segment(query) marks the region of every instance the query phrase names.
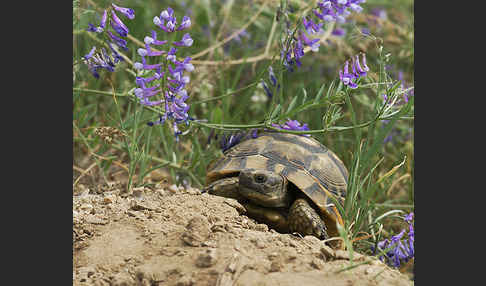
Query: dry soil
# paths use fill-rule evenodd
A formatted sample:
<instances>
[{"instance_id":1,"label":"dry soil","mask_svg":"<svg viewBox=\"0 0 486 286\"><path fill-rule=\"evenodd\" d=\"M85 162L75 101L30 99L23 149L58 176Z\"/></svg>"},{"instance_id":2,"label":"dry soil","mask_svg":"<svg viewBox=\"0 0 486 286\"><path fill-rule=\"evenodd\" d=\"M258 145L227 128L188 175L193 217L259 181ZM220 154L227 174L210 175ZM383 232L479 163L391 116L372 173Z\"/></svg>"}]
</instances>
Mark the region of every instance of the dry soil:
<instances>
[{"instance_id":1,"label":"dry soil","mask_svg":"<svg viewBox=\"0 0 486 286\"><path fill-rule=\"evenodd\" d=\"M197 189L172 186L152 189L146 188L135 189L132 194L126 194L115 183L90 189L78 183L73 191L73 285L275 285L414 285L407 276L375 259L358 253L353 254L353 268L345 269L351 265L348 252L330 249L323 242L312 236L301 237L290 234L280 234L246 216L244 208L235 200L203 194Z\"/></svg>"}]
</instances>

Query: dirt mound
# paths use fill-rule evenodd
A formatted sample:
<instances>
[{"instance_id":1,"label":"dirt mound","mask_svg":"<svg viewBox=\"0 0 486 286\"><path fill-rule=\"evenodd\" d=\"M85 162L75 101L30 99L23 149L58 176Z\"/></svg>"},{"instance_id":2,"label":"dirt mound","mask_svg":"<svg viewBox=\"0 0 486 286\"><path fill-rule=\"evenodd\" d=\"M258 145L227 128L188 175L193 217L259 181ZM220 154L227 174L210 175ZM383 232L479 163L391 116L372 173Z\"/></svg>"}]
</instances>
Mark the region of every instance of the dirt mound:
<instances>
[{"instance_id":1,"label":"dirt mound","mask_svg":"<svg viewBox=\"0 0 486 286\"><path fill-rule=\"evenodd\" d=\"M245 209L235 200L200 193L197 189L186 189L174 187L156 190L145 188L135 190L131 195L124 195L117 186L113 185L97 193L81 186L77 188L73 197L73 285L291 285L410 285L414 283L406 276L369 257L354 252L353 264L358 267L347 269L350 265L348 253L343 251L334 251L312 236L300 237L289 234L280 234L244 215Z\"/></svg>"}]
</instances>

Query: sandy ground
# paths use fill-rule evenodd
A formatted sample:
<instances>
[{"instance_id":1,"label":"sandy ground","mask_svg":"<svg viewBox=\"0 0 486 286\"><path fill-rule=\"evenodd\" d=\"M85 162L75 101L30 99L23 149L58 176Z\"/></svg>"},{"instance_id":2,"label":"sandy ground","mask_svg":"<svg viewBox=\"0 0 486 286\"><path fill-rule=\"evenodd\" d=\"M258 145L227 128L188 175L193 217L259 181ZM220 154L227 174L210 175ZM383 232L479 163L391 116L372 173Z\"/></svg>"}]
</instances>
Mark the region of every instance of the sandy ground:
<instances>
[{"instance_id":1,"label":"sandy ground","mask_svg":"<svg viewBox=\"0 0 486 286\"><path fill-rule=\"evenodd\" d=\"M114 183L89 189L79 183L73 191L73 285L235 285L414 285L408 277L376 260L354 252L353 265L359 266L346 270L351 264L348 253L341 250L333 250L313 236L301 237L289 234L280 234L244 215L246 210L235 200L200 193L197 189L171 186L152 189L140 188L129 194L122 193L121 188Z\"/></svg>"}]
</instances>

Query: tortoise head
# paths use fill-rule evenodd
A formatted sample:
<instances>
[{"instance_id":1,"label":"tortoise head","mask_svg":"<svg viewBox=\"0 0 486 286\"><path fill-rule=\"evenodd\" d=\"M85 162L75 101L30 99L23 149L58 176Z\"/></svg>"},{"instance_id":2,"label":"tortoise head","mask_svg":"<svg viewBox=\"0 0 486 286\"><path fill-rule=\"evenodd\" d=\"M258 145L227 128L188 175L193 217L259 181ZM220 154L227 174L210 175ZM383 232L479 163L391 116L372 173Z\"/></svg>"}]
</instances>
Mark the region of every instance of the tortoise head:
<instances>
[{"instance_id":1,"label":"tortoise head","mask_svg":"<svg viewBox=\"0 0 486 286\"><path fill-rule=\"evenodd\" d=\"M239 184L240 194L256 204L266 207L288 207L290 203L290 193L287 188L288 182L286 178L279 174L274 172L263 170L246 169L239 172Z\"/></svg>"}]
</instances>

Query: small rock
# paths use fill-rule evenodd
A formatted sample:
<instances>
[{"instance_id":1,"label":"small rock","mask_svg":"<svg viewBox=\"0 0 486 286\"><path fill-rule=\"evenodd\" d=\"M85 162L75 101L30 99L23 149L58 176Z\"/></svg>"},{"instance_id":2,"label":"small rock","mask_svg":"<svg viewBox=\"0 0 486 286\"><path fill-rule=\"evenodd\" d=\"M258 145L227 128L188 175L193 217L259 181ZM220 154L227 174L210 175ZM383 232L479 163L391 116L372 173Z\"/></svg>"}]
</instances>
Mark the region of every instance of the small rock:
<instances>
[{"instance_id":1,"label":"small rock","mask_svg":"<svg viewBox=\"0 0 486 286\"><path fill-rule=\"evenodd\" d=\"M165 196L167 195L167 191L165 189L161 188L159 190L158 188L155 192L159 194L159 196Z\"/></svg>"},{"instance_id":2,"label":"small rock","mask_svg":"<svg viewBox=\"0 0 486 286\"><path fill-rule=\"evenodd\" d=\"M307 235L303 238L306 240L315 244L320 244L321 242L318 238L312 235Z\"/></svg>"},{"instance_id":3,"label":"small rock","mask_svg":"<svg viewBox=\"0 0 486 286\"><path fill-rule=\"evenodd\" d=\"M130 202L130 209L137 211L146 210L154 210L157 208L154 204L153 202L147 201L139 201L133 200L131 201Z\"/></svg>"},{"instance_id":4,"label":"small rock","mask_svg":"<svg viewBox=\"0 0 486 286\"><path fill-rule=\"evenodd\" d=\"M85 267L81 267L77 269L77 273L76 277L81 280L84 279L86 280L87 279L91 277L96 271L94 267L92 266L87 266Z\"/></svg>"},{"instance_id":5,"label":"small rock","mask_svg":"<svg viewBox=\"0 0 486 286\"><path fill-rule=\"evenodd\" d=\"M128 215L136 218L137 219L144 220L145 218L144 214L140 212L136 211L128 210L126 211Z\"/></svg>"},{"instance_id":6,"label":"small rock","mask_svg":"<svg viewBox=\"0 0 486 286\"><path fill-rule=\"evenodd\" d=\"M372 267L369 267L365 269L364 272L365 274L370 275L374 273L375 271L376 270Z\"/></svg>"},{"instance_id":7,"label":"small rock","mask_svg":"<svg viewBox=\"0 0 486 286\"><path fill-rule=\"evenodd\" d=\"M326 264L321 259L315 258L311 261L310 265L314 268L320 270L324 268L324 264Z\"/></svg>"},{"instance_id":8,"label":"small rock","mask_svg":"<svg viewBox=\"0 0 486 286\"><path fill-rule=\"evenodd\" d=\"M266 224L258 224L255 226L255 230L265 232L267 232L269 228L268 227Z\"/></svg>"},{"instance_id":9,"label":"small rock","mask_svg":"<svg viewBox=\"0 0 486 286\"><path fill-rule=\"evenodd\" d=\"M136 187L138 188L133 188L133 192L132 193L134 197L140 198L142 197L144 193L144 189L146 188L142 187Z\"/></svg>"},{"instance_id":10,"label":"small rock","mask_svg":"<svg viewBox=\"0 0 486 286\"><path fill-rule=\"evenodd\" d=\"M198 257L197 258L195 263L197 267L206 268L211 266L215 264L217 261L216 249L209 248L204 251L200 252Z\"/></svg>"},{"instance_id":11,"label":"small rock","mask_svg":"<svg viewBox=\"0 0 486 286\"><path fill-rule=\"evenodd\" d=\"M106 195L103 199L103 203L106 204L110 204L116 202L116 196L112 194L110 194Z\"/></svg>"},{"instance_id":12,"label":"small rock","mask_svg":"<svg viewBox=\"0 0 486 286\"><path fill-rule=\"evenodd\" d=\"M182 277L177 281L176 286L190 286L195 285L195 280L191 276L187 276L187 275Z\"/></svg>"},{"instance_id":13,"label":"small rock","mask_svg":"<svg viewBox=\"0 0 486 286\"><path fill-rule=\"evenodd\" d=\"M330 247L324 244L322 244L320 249L321 253L327 258L333 258L335 257L335 253L333 249Z\"/></svg>"},{"instance_id":14,"label":"small rock","mask_svg":"<svg viewBox=\"0 0 486 286\"><path fill-rule=\"evenodd\" d=\"M233 254L231 262L227 265L226 270L227 271L231 273L235 273L238 265L238 256L240 256L236 253L234 254Z\"/></svg>"},{"instance_id":15,"label":"small rock","mask_svg":"<svg viewBox=\"0 0 486 286\"><path fill-rule=\"evenodd\" d=\"M82 204L80 207L80 210L85 211L83 212L89 213L93 210L93 206L91 204L87 203L84 203L86 204Z\"/></svg>"},{"instance_id":16,"label":"small rock","mask_svg":"<svg viewBox=\"0 0 486 286\"><path fill-rule=\"evenodd\" d=\"M254 243L256 247L261 249L265 248L265 244L261 239L257 238L253 238L249 240L253 243Z\"/></svg>"},{"instance_id":17,"label":"small rock","mask_svg":"<svg viewBox=\"0 0 486 286\"><path fill-rule=\"evenodd\" d=\"M342 259L349 260L350 258L349 251L341 250L336 250L335 253L335 258L338 259ZM353 252L353 261L356 261L364 259L364 257L362 254L355 252Z\"/></svg>"},{"instance_id":18,"label":"small rock","mask_svg":"<svg viewBox=\"0 0 486 286\"><path fill-rule=\"evenodd\" d=\"M93 224L104 225L108 223L109 222L105 219L98 217L94 215L87 215L85 218L85 222L88 223Z\"/></svg>"},{"instance_id":19,"label":"small rock","mask_svg":"<svg viewBox=\"0 0 486 286\"><path fill-rule=\"evenodd\" d=\"M179 189L177 186L178 185L173 184L169 186L168 189L171 193L177 193Z\"/></svg>"},{"instance_id":20,"label":"small rock","mask_svg":"<svg viewBox=\"0 0 486 286\"><path fill-rule=\"evenodd\" d=\"M282 263L278 260L275 260L271 262L270 268L269 272L277 272L281 271L282 267L283 267Z\"/></svg>"},{"instance_id":21,"label":"small rock","mask_svg":"<svg viewBox=\"0 0 486 286\"><path fill-rule=\"evenodd\" d=\"M279 253L275 252L273 252L267 255L267 256L270 261L272 261L279 256Z\"/></svg>"},{"instance_id":22,"label":"small rock","mask_svg":"<svg viewBox=\"0 0 486 286\"><path fill-rule=\"evenodd\" d=\"M187 244L191 246L200 246L209 237L210 233L209 223L205 216L197 215L191 219L188 223L186 227L186 231L181 235L181 239Z\"/></svg>"},{"instance_id":23,"label":"small rock","mask_svg":"<svg viewBox=\"0 0 486 286\"><path fill-rule=\"evenodd\" d=\"M188 188L186 188L186 193L190 194L191 195L200 195L201 193L201 191L197 189L190 187Z\"/></svg>"}]
</instances>

